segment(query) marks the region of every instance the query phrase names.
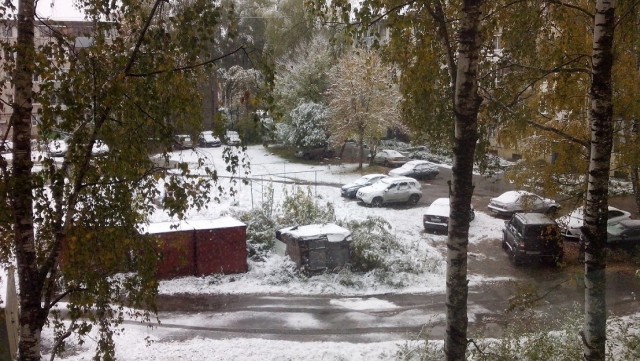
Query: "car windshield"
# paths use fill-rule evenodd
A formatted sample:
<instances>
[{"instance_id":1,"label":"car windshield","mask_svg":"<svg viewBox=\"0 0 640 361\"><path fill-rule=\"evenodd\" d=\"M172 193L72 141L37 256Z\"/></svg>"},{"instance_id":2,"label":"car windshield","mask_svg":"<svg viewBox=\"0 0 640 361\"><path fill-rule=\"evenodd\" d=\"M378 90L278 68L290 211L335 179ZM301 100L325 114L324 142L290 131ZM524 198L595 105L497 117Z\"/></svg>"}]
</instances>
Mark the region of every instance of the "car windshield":
<instances>
[{"instance_id":1,"label":"car windshield","mask_svg":"<svg viewBox=\"0 0 640 361\"><path fill-rule=\"evenodd\" d=\"M611 225L610 224L607 228L607 233L609 233L611 235L617 236L623 233L625 229L625 227L619 223Z\"/></svg>"},{"instance_id":2,"label":"car windshield","mask_svg":"<svg viewBox=\"0 0 640 361\"><path fill-rule=\"evenodd\" d=\"M370 187L374 188L372 189L380 190L388 188L392 183L385 181L385 179L383 179L371 185Z\"/></svg>"},{"instance_id":3,"label":"car windshield","mask_svg":"<svg viewBox=\"0 0 640 361\"><path fill-rule=\"evenodd\" d=\"M213 141L216 139L209 133L202 133L201 136L205 141Z\"/></svg>"},{"instance_id":4,"label":"car windshield","mask_svg":"<svg viewBox=\"0 0 640 361\"><path fill-rule=\"evenodd\" d=\"M393 150L388 150L384 151L388 157L394 157L392 158L401 157L405 157L402 154L397 151Z\"/></svg>"},{"instance_id":5,"label":"car windshield","mask_svg":"<svg viewBox=\"0 0 640 361\"><path fill-rule=\"evenodd\" d=\"M371 178L366 177L362 177L353 182L353 183L357 185L363 185L367 183L367 182L371 180Z\"/></svg>"}]
</instances>

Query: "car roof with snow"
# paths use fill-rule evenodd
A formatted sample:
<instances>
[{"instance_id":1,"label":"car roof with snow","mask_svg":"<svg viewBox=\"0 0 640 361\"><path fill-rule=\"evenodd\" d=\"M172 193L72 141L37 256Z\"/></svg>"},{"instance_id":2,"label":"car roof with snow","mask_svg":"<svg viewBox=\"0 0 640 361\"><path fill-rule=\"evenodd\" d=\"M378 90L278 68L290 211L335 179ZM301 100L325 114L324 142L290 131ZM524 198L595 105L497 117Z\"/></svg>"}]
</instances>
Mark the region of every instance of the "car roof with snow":
<instances>
[{"instance_id":1,"label":"car roof with snow","mask_svg":"<svg viewBox=\"0 0 640 361\"><path fill-rule=\"evenodd\" d=\"M508 203L517 201L522 195L533 195L535 194L525 191L508 191L493 199L497 201L502 202Z\"/></svg>"},{"instance_id":2,"label":"car roof with snow","mask_svg":"<svg viewBox=\"0 0 640 361\"><path fill-rule=\"evenodd\" d=\"M429 161L423 160L411 160L404 164L402 167L410 167L418 165L422 165L424 164L429 165L435 167L437 167L437 165Z\"/></svg>"},{"instance_id":3,"label":"car roof with snow","mask_svg":"<svg viewBox=\"0 0 640 361\"><path fill-rule=\"evenodd\" d=\"M450 207L449 198L439 198L434 200L431 204L427 209L425 213L429 215L433 215L445 217L449 217Z\"/></svg>"}]
</instances>

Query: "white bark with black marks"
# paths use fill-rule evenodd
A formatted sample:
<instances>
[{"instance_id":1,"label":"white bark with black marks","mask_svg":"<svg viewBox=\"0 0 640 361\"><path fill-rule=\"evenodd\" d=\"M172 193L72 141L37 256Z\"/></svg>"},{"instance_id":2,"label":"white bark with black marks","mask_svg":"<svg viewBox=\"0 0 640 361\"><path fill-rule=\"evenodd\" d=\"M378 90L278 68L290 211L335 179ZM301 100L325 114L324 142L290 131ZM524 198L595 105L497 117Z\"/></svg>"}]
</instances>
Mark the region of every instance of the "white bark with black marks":
<instances>
[{"instance_id":1,"label":"white bark with black marks","mask_svg":"<svg viewBox=\"0 0 640 361\"><path fill-rule=\"evenodd\" d=\"M464 360L467 346L467 328L468 324L467 307L468 290L467 261L470 215L469 211L473 189L472 175L474 154L477 140L477 118L481 99L478 94L478 67L481 39L479 32L482 0L465 0L463 6L457 60L454 95L455 130L454 155L450 200L451 204L447 246L448 250L446 279L447 285L446 297L447 311L447 321L445 341L445 354L447 360Z\"/></svg>"},{"instance_id":2,"label":"white bark with black marks","mask_svg":"<svg viewBox=\"0 0 640 361\"><path fill-rule=\"evenodd\" d=\"M607 309L605 288L606 284L605 272L606 264L605 256L607 233L608 187L613 134L612 81L611 77L613 62L613 41L615 21L615 3L609 0L597 0L596 5L596 13L594 19L592 63L592 81L590 91L590 105L589 118L591 133L591 142L586 205L583 230L585 246L585 317L582 333L584 360L605 360L605 354Z\"/></svg>"}]
</instances>

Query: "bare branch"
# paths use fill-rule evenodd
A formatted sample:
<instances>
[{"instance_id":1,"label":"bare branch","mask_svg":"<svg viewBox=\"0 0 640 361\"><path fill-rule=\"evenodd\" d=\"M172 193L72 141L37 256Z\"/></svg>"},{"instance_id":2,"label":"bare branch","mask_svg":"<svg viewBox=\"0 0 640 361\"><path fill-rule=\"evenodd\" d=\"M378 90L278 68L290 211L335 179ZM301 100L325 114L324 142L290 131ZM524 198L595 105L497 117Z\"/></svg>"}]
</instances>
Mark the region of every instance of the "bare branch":
<instances>
[{"instance_id":1,"label":"bare branch","mask_svg":"<svg viewBox=\"0 0 640 361\"><path fill-rule=\"evenodd\" d=\"M590 19L594 19L595 15L590 12L586 9L576 5L565 2L558 0L545 0L549 3L565 7L576 10L584 14L590 18Z\"/></svg>"},{"instance_id":2,"label":"bare branch","mask_svg":"<svg viewBox=\"0 0 640 361\"><path fill-rule=\"evenodd\" d=\"M146 20L145 24L140 33L137 40L128 62L124 70L124 73L127 74L130 72L133 66L146 32L151 24L151 22L161 2L165 1L167 0L156 0L150 14Z\"/></svg>"},{"instance_id":3,"label":"bare branch","mask_svg":"<svg viewBox=\"0 0 640 361\"><path fill-rule=\"evenodd\" d=\"M532 120L527 120L526 123L538 129L552 133L565 139L589 149L590 145L588 141L583 140L566 133L560 129L540 124ZM490 93L487 89L483 87L478 87L483 93L483 97L493 102L498 105L509 113L513 114L514 113L509 106L502 103L493 98Z\"/></svg>"},{"instance_id":4,"label":"bare branch","mask_svg":"<svg viewBox=\"0 0 640 361\"><path fill-rule=\"evenodd\" d=\"M636 0L629 8L625 13L621 14L616 22L615 21L614 28L615 28L627 17L633 14L634 14L634 10L635 10L639 3L640 5L640 0Z\"/></svg>"},{"instance_id":5,"label":"bare branch","mask_svg":"<svg viewBox=\"0 0 640 361\"><path fill-rule=\"evenodd\" d=\"M231 52L209 60L203 62L185 66L169 69L158 70L145 73L133 73L127 72L125 76L134 77L143 77L160 74L172 72L176 72L194 69L200 67L210 64L230 56L241 51L247 54L244 45Z\"/></svg>"},{"instance_id":6,"label":"bare branch","mask_svg":"<svg viewBox=\"0 0 640 361\"><path fill-rule=\"evenodd\" d=\"M72 321L64 333L58 337L55 341L54 345L53 345L51 354L50 361L53 361L58 351L61 347L65 339L66 339L72 335L76 324L76 321Z\"/></svg>"}]
</instances>

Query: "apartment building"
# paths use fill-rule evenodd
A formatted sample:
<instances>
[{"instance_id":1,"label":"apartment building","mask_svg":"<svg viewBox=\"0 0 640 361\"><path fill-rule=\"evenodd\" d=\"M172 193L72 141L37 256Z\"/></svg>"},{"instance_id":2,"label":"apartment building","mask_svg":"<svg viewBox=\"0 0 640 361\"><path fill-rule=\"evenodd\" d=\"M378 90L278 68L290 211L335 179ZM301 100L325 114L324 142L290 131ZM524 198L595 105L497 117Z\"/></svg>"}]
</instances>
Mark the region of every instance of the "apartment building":
<instances>
[{"instance_id":1,"label":"apartment building","mask_svg":"<svg viewBox=\"0 0 640 361\"><path fill-rule=\"evenodd\" d=\"M4 136L8 129L12 111L13 94L14 92L9 71L15 59L15 52L12 48L17 42L17 23L13 20L1 20L0 25L0 43L2 43L2 65L0 69L0 78L3 84L0 90L0 136ZM91 34L94 28L93 23L84 21L52 21L37 22L34 31L36 49L40 49L48 44L56 42L60 39L65 38L67 42L73 39L69 46L70 52L74 49L88 47L92 42ZM41 104L34 100L32 116L32 136L37 136L38 123L40 122L40 114ZM39 91L42 80L39 75L34 74L34 94Z\"/></svg>"}]
</instances>

